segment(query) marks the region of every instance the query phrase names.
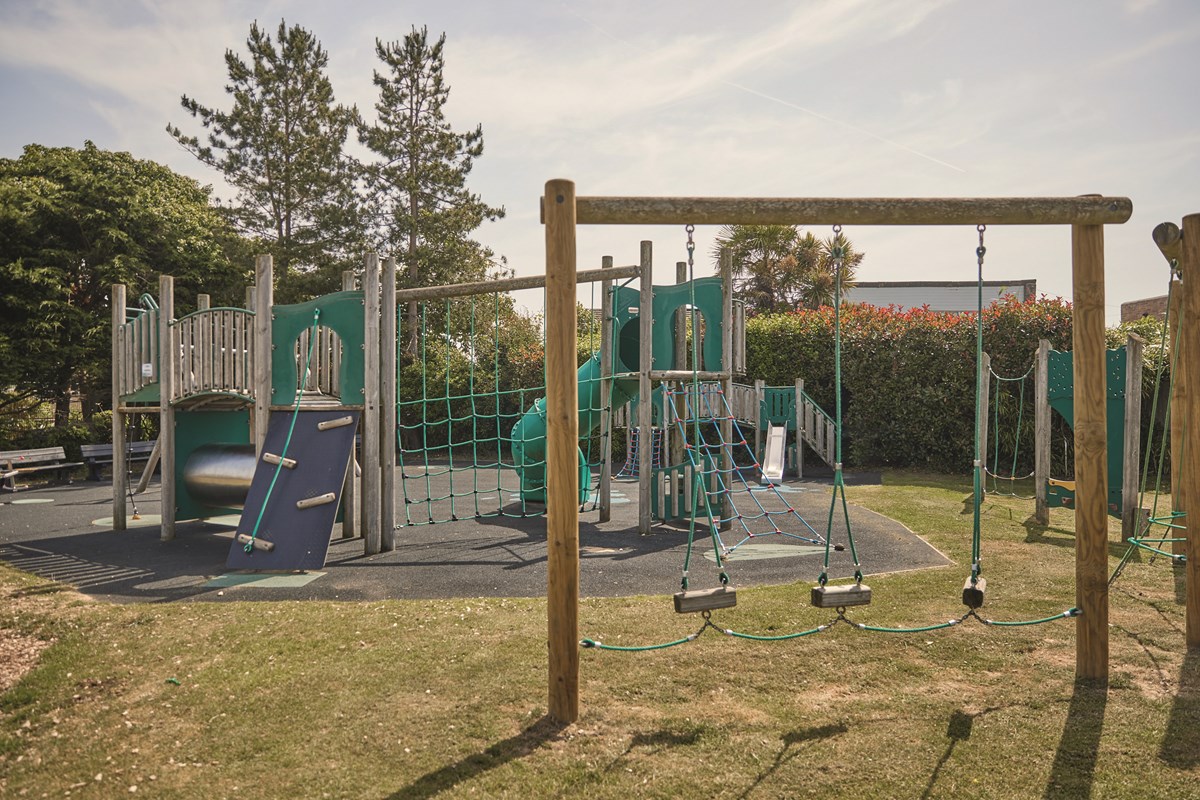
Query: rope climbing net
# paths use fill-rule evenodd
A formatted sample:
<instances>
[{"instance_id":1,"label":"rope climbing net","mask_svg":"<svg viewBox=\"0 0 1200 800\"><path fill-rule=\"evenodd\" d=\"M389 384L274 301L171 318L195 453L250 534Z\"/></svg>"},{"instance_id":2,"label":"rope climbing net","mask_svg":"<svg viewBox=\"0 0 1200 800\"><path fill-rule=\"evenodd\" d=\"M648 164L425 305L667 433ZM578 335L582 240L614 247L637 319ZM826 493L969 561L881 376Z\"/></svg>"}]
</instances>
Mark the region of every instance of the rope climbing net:
<instances>
[{"instance_id":1,"label":"rope climbing net","mask_svg":"<svg viewBox=\"0 0 1200 800\"><path fill-rule=\"evenodd\" d=\"M737 420L722 388L706 386L700 389L686 385L666 389L672 424L684 443L684 451L693 472L696 490L704 495L703 507L707 524L715 529L720 551L727 556L757 536L776 535L822 546L826 540L794 509L775 485L752 486L745 476L746 471L756 472L761 468ZM733 436L726 440L720 421L729 420ZM726 545L721 530L733 530L736 541ZM701 510L693 503L694 513ZM689 431L695 431L689 442Z\"/></svg>"},{"instance_id":2,"label":"rope climbing net","mask_svg":"<svg viewBox=\"0 0 1200 800\"><path fill-rule=\"evenodd\" d=\"M509 295L494 293L419 303L413 316L402 305L396 313L410 322L408 336L398 338L397 443L400 485L403 498L402 525L428 525L473 518L541 516L545 513L544 503L531 500L517 468L545 475L545 450L517 465L513 454L514 426L530 411L545 419L544 331L538 321L518 314ZM584 456L590 472L597 476L607 432L602 430L584 442ZM598 343L599 322L593 318L581 336L585 348ZM598 416L604 402L591 400L582 413ZM519 441L529 444L528 432Z\"/></svg>"}]
</instances>

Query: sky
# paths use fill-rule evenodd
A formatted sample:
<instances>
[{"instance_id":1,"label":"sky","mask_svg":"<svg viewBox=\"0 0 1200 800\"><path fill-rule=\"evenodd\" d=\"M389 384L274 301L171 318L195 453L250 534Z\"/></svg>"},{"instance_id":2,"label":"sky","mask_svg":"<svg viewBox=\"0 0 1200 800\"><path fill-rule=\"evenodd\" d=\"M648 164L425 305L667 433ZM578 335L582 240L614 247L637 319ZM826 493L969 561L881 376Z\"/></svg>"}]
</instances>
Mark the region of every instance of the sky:
<instances>
[{"instance_id":1,"label":"sky","mask_svg":"<svg viewBox=\"0 0 1200 800\"><path fill-rule=\"evenodd\" d=\"M80 147L84 141L166 164L228 196L217 174L188 155L164 130L169 123L199 134L200 124L179 106L184 93L211 107L228 108L224 52L243 53L252 21L273 31L282 19L312 31L328 52L336 100L373 116L375 40L399 40L415 26L447 34L445 76L452 90L446 112L455 130L483 127L485 150L469 179L469 187L508 216L476 232L519 275L544 273L544 240L537 209L547 179L570 178L580 195L854 197L1126 196L1134 201L1131 221L1106 228L1106 317L1116 323L1121 302L1165 294L1169 271L1150 238L1154 225L1200 211L1200 112L1195 81L1200 72L1200 4L1193 0L871 0L537 2L369 0L204 0L0 0L0 157L17 158L26 144ZM857 275L863 281L974 280L975 227L927 228L847 227L845 233L866 256ZM1068 227L991 227L984 276L990 280L1036 279L1039 293L1071 297L1070 236ZM621 264L637 263L640 240L653 240L657 282L674 282L674 263L687 257L680 227L580 227L578 268L598 267L604 254ZM710 273L713 227L697 228L697 273ZM519 298L528 307L541 304L536 295Z\"/></svg>"}]
</instances>

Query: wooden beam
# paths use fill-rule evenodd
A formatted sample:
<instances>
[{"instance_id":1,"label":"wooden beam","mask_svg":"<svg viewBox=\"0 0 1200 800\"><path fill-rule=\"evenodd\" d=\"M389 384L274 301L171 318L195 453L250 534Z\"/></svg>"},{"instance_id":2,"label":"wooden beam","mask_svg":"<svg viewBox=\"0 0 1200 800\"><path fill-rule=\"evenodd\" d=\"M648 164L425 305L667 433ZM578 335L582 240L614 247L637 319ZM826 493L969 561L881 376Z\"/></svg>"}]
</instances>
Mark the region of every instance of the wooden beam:
<instances>
[{"instance_id":1,"label":"wooden beam","mask_svg":"<svg viewBox=\"0 0 1200 800\"><path fill-rule=\"evenodd\" d=\"M113 284L111 289L112 367L112 412L113 476L112 486L113 492L112 505L113 531L122 531L126 529L126 499L128 479L125 452L125 425L126 415L120 411L120 392L122 371L125 367L120 338L120 328L125 324L126 304L126 287L122 284Z\"/></svg>"},{"instance_id":2,"label":"wooden beam","mask_svg":"<svg viewBox=\"0 0 1200 800\"><path fill-rule=\"evenodd\" d=\"M612 434L612 382L613 348L614 343L612 280L603 280L601 289L602 295L601 304L600 375L602 383L601 440L601 457L598 506L600 523L611 521ZM602 270L612 270L614 258L605 255L602 259Z\"/></svg>"},{"instance_id":3,"label":"wooden beam","mask_svg":"<svg viewBox=\"0 0 1200 800\"><path fill-rule=\"evenodd\" d=\"M256 447L256 455L261 456L267 428L272 400L272 320L273 294L273 261L271 255L259 255L256 260L256 276L254 296L255 303L253 381L255 403L254 420L254 440ZM169 464L164 454L163 468L164 474Z\"/></svg>"},{"instance_id":4,"label":"wooden beam","mask_svg":"<svg viewBox=\"0 0 1200 800\"><path fill-rule=\"evenodd\" d=\"M727 248L721 251L719 259L719 273L722 281L721 356L720 370L725 374L720 381L725 402L732 412L732 359L733 337L732 327L733 315L733 252ZM733 460L732 441L733 420L726 416L720 423L722 439L728 444L721 451L719 463L725 488L735 484L732 475L735 465ZM722 493L721 512L724 522L720 525L720 530L729 530L732 526L733 510L731 494L727 491ZM783 458L786 459L786 432ZM719 408L718 412L723 414L724 408ZM697 336L699 331L694 331L692 335Z\"/></svg>"},{"instance_id":5,"label":"wooden beam","mask_svg":"<svg viewBox=\"0 0 1200 800\"><path fill-rule=\"evenodd\" d=\"M995 198L730 198L708 197L578 197L576 201L578 224L682 224L891 225L971 225L1118 224L1128 220L1133 210L1129 198L1086 195L1078 197L1043 198L1031 197Z\"/></svg>"},{"instance_id":6,"label":"wooden beam","mask_svg":"<svg viewBox=\"0 0 1200 800\"><path fill-rule=\"evenodd\" d=\"M1106 680L1108 675L1109 641L1108 628L1107 448L1106 437L1106 355L1104 317L1104 272L1103 229L1101 225L1074 225L1072 230L1073 286L1073 358L1076 497L1075 521L1076 541L1076 606L1083 612L1077 619L1076 674L1080 679Z\"/></svg>"},{"instance_id":7,"label":"wooden beam","mask_svg":"<svg viewBox=\"0 0 1200 800\"><path fill-rule=\"evenodd\" d=\"M1190 650L1200 648L1200 535L1196 534L1200 527L1190 519L1200 508L1200 423L1200 371L1194 363L1196 353L1200 353L1200 287L1200 220L1200 213L1183 217L1183 240L1181 268L1183 277L1182 326L1180 337L1183 343L1182 357L1192 361L1185 373L1187 402L1185 415L1186 423L1182 457L1181 501L1189 516L1184 518L1187 527L1186 558L1186 642Z\"/></svg>"},{"instance_id":8,"label":"wooden beam","mask_svg":"<svg viewBox=\"0 0 1200 800\"><path fill-rule=\"evenodd\" d=\"M362 418L362 450L363 456L361 488L362 499L361 512L365 555L379 554L382 546L381 521L381 480L379 436L380 432L380 384L379 380L380 348L379 314L380 310L380 271L377 254L371 253L364 257L363 287L364 297L364 408ZM343 402L350 402L353 398L342 398Z\"/></svg>"},{"instance_id":9,"label":"wooden beam","mask_svg":"<svg viewBox=\"0 0 1200 800\"><path fill-rule=\"evenodd\" d=\"M1041 525L1049 525L1049 508L1047 498L1047 483L1050 471L1051 444L1050 437L1051 411L1048 398L1048 367L1050 344L1048 340L1040 339L1035 364L1035 466L1034 470L1035 492L1035 521Z\"/></svg>"},{"instance_id":10,"label":"wooden beam","mask_svg":"<svg viewBox=\"0 0 1200 800\"><path fill-rule=\"evenodd\" d=\"M637 431L638 450L639 534L646 535L650 533L652 505L652 466L653 442L652 421L653 409L651 380L653 368L653 283L652 242L643 240L640 244L640 260L641 272L639 289L640 293L639 318L639 383ZM669 376L671 371L664 371L660 373L662 381L677 379Z\"/></svg>"},{"instance_id":11,"label":"wooden beam","mask_svg":"<svg viewBox=\"0 0 1200 800\"><path fill-rule=\"evenodd\" d=\"M1152 236L1153 240L1166 260L1178 264L1182 263L1183 256L1182 252L1183 248L1182 232L1179 226L1172 222L1162 222L1153 229Z\"/></svg>"},{"instance_id":12,"label":"wooden beam","mask_svg":"<svg viewBox=\"0 0 1200 800\"><path fill-rule=\"evenodd\" d=\"M547 283L547 275L528 276L497 280L397 290L397 302L439 299L546 287ZM639 268L635 265L578 271L575 276L575 283L591 283L637 277Z\"/></svg>"},{"instance_id":13,"label":"wooden beam","mask_svg":"<svg viewBox=\"0 0 1200 800\"><path fill-rule=\"evenodd\" d=\"M579 558L578 388L576 366L576 224L574 183L564 180L552 180L545 185L546 307L547 442L546 465L547 519L547 590L549 669L549 715L563 723L573 723L579 716L579 647L578 640Z\"/></svg>"},{"instance_id":14,"label":"wooden beam","mask_svg":"<svg viewBox=\"0 0 1200 800\"><path fill-rule=\"evenodd\" d=\"M360 504L359 497L358 461L354 447L352 446L342 492L342 538L353 538L358 536L360 530L358 513ZM354 291L356 282L354 270L344 270L342 274L341 291ZM341 358L345 359L344 352Z\"/></svg>"},{"instance_id":15,"label":"wooden beam","mask_svg":"<svg viewBox=\"0 0 1200 800\"><path fill-rule=\"evenodd\" d=\"M397 431L397 306L396 296L397 264L394 256L384 260L382 295L380 304L379 335L380 428L378 442L381 472L380 481L381 548L385 551L395 551L396 496L395 489Z\"/></svg>"},{"instance_id":16,"label":"wooden beam","mask_svg":"<svg viewBox=\"0 0 1200 800\"><path fill-rule=\"evenodd\" d=\"M171 403L174 394L178 375L179 349L176 343L176 332L171 323L174 313L174 283L172 275L161 275L159 279L159 296L158 327L159 352L160 426L159 438L161 442L161 516L160 537L161 541L172 541L175 535L176 485L175 461L176 453L174 408Z\"/></svg>"},{"instance_id":17,"label":"wooden beam","mask_svg":"<svg viewBox=\"0 0 1200 800\"><path fill-rule=\"evenodd\" d=\"M1140 448L1142 407L1142 379L1145 341L1137 335L1132 333L1127 336L1126 353L1126 387L1124 419L1122 501L1122 517L1121 538L1126 541L1139 533L1138 528L1141 522L1139 483L1141 464L1141 452Z\"/></svg>"},{"instance_id":18,"label":"wooden beam","mask_svg":"<svg viewBox=\"0 0 1200 800\"><path fill-rule=\"evenodd\" d=\"M1171 366L1170 391L1170 413L1169 417L1172 511L1177 514L1187 513L1181 485L1186 477L1181 471L1185 454L1184 442L1187 429L1187 411L1189 407L1188 358L1184 358L1185 344L1180 323L1184 313L1183 301L1184 297L1183 286L1180 280L1174 279L1171 285L1167 322L1170 339L1170 362ZM1172 543L1172 554L1185 555L1187 542L1177 541ZM1186 516L1181 518L1186 525Z\"/></svg>"}]
</instances>

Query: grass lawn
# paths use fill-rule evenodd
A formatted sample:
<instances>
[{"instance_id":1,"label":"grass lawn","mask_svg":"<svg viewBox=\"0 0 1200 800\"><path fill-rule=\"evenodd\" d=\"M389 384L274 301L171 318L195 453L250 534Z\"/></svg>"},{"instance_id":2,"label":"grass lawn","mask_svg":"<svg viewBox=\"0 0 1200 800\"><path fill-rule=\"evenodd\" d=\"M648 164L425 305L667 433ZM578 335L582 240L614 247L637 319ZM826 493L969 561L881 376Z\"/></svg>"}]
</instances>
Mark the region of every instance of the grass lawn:
<instances>
[{"instance_id":1,"label":"grass lawn","mask_svg":"<svg viewBox=\"0 0 1200 800\"><path fill-rule=\"evenodd\" d=\"M1183 646L1182 571L1141 558L1131 563L1111 593L1111 678L1107 689L1074 683L1074 621L1002 629L969 622L943 631L906 635L866 632L841 624L814 636L781 643L749 642L708 632L691 644L646 653L582 652L582 718L565 729L546 720L545 603L539 600L477 599L364 603L203 603L121 606L103 604L0 566L0 639L29 646L49 641L33 670L0 697L0 797L326 798L529 797L1182 798L1200 798L1200 655ZM876 625L921 625L961 616L960 592L970 557L969 481L910 473L888 473L883 486L850 486L848 499L902 521L958 563L952 568L870 577L876 602L847 616ZM1048 528L1031 524L1032 501L990 497L984 509L985 616L1001 621L1047 616L1074 605L1073 516L1057 509ZM674 640L698 628L698 618L674 615L669 598L678 576L667 575L660 596L584 601L580 630L611 645ZM833 614L808 606L809 574L795 585L740 591L738 608L713 613L720 626L761 634L784 633L829 621ZM1112 565L1124 550L1113 544Z\"/></svg>"}]
</instances>

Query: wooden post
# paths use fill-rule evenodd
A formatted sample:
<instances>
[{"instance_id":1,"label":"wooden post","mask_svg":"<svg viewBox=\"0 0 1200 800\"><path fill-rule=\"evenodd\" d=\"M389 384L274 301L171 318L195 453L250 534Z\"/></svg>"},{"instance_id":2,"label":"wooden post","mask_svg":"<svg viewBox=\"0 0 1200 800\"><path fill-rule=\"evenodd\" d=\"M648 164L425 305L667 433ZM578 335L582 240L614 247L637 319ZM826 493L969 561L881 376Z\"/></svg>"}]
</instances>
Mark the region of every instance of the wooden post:
<instances>
[{"instance_id":1,"label":"wooden post","mask_svg":"<svg viewBox=\"0 0 1200 800\"><path fill-rule=\"evenodd\" d=\"M112 403L113 489L112 512L114 532L126 530L126 498L128 487L125 432L127 415L121 411L121 375L125 365L120 338L120 328L125 324L126 302L126 287L122 284L113 284L111 292L112 362ZM137 364L137 370L140 375L141 365Z\"/></svg>"},{"instance_id":2,"label":"wooden post","mask_svg":"<svg viewBox=\"0 0 1200 800\"><path fill-rule=\"evenodd\" d=\"M384 262L383 284L379 323L380 359L379 374L381 398L379 448L381 463L381 548L389 552L395 549L395 488L397 429L397 318L396 281L397 265L394 257L389 257Z\"/></svg>"},{"instance_id":3,"label":"wooden post","mask_svg":"<svg viewBox=\"0 0 1200 800\"><path fill-rule=\"evenodd\" d=\"M761 463L764 457L762 437L762 432L760 428L761 422L761 409L765 394L765 380L761 379L755 379L753 386L755 398L754 419L754 457Z\"/></svg>"},{"instance_id":4,"label":"wooden post","mask_svg":"<svg viewBox=\"0 0 1200 800\"><path fill-rule=\"evenodd\" d=\"M653 285L652 242L643 240L640 244L640 264L643 271L640 278L639 333L639 367L638 440L639 533L643 535L649 534L651 525L652 502L651 498L653 438L652 427L653 414L652 391L650 372L653 368L653 344L652 340L653 322Z\"/></svg>"},{"instance_id":5,"label":"wooden post","mask_svg":"<svg viewBox=\"0 0 1200 800\"><path fill-rule=\"evenodd\" d=\"M1137 535L1142 516L1140 510L1139 482L1141 454L1140 449L1142 390L1142 378L1145 341L1135 334L1130 334L1127 339L1126 350L1126 379L1124 424L1122 490L1122 540L1127 540Z\"/></svg>"},{"instance_id":6,"label":"wooden post","mask_svg":"<svg viewBox=\"0 0 1200 800\"><path fill-rule=\"evenodd\" d=\"M1187 411L1190 407L1189 356L1185 357L1187 339L1179 323L1183 319L1185 327L1192 322L1184 319L1184 284L1179 280L1173 280L1167 320L1171 341L1170 346L1171 371L1170 390L1170 448L1172 511L1177 514L1186 513L1187 508L1182 486L1187 477L1182 468L1186 456L1184 444L1187 428ZM1172 554L1183 556L1186 552L1186 541L1172 542ZM1168 529L1168 534L1173 538L1184 538L1173 534L1179 529ZM1186 525L1187 516L1177 519Z\"/></svg>"},{"instance_id":7,"label":"wooden post","mask_svg":"<svg viewBox=\"0 0 1200 800\"><path fill-rule=\"evenodd\" d=\"M178 375L179 351L175 339L176 332L171 324L174 313L174 285L172 276L162 275L159 279L159 310L158 315L160 414L161 472L161 498L160 509L161 517L160 538L163 542L173 540L175 533L176 493L176 476L175 468L176 452L173 398Z\"/></svg>"},{"instance_id":8,"label":"wooden post","mask_svg":"<svg viewBox=\"0 0 1200 800\"><path fill-rule=\"evenodd\" d=\"M579 559L578 385L576 367L576 263L575 194L573 181L557 180L546 182L544 199L547 290L546 294L547 454L547 518L548 572L547 587L549 666L549 714L564 724L576 721L579 713L579 650L578 637ZM649 398L643 395L641 408L649 408ZM649 365L641 364L644 375Z\"/></svg>"},{"instance_id":9,"label":"wooden post","mask_svg":"<svg viewBox=\"0 0 1200 800\"><path fill-rule=\"evenodd\" d=\"M721 451L720 466L724 486L730 490L734 485L733 471L736 467L733 460L732 439L733 421L730 417L732 413L732 386L733 307L732 252L728 249L723 249L720 254L719 265L722 284L721 353L720 369L724 375L720 382L725 402L718 405L725 418L720 421L721 436L726 445ZM726 491L722 495L721 512L724 522L720 528L727 531L732 525L732 501L730 493Z\"/></svg>"},{"instance_id":10,"label":"wooden post","mask_svg":"<svg viewBox=\"0 0 1200 800\"><path fill-rule=\"evenodd\" d=\"M1082 613L1077 619L1076 674L1079 678L1106 680L1108 676L1109 641L1108 626L1107 448L1106 437L1106 356L1104 318L1104 268L1103 227L1099 225L1072 225L1073 296L1073 356L1076 499L1075 519L1076 541L1076 605Z\"/></svg>"},{"instance_id":11,"label":"wooden post","mask_svg":"<svg viewBox=\"0 0 1200 800\"><path fill-rule=\"evenodd\" d=\"M613 425L612 392L612 373L614 345L612 280L603 280L601 286L602 297L601 302L600 374L602 384L601 437L601 456L598 506L600 523L611 521L612 436ZM602 256L602 269L612 269L614 261L612 256Z\"/></svg>"},{"instance_id":12,"label":"wooden post","mask_svg":"<svg viewBox=\"0 0 1200 800\"><path fill-rule=\"evenodd\" d=\"M980 445L979 449L981 462L981 497L986 497L986 490L988 470L988 446L991 372L990 367L990 354L983 353L982 358L979 388L980 395L979 402L979 415L977 421L977 429Z\"/></svg>"},{"instance_id":13,"label":"wooden post","mask_svg":"<svg viewBox=\"0 0 1200 800\"><path fill-rule=\"evenodd\" d=\"M273 285L273 261L271 255L259 255L256 260L255 305L253 379L255 404L254 421L254 439L257 454L261 456L269 420L272 401L272 331ZM169 463L164 452L163 469L164 477Z\"/></svg>"},{"instance_id":14,"label":"wooden post","mask_svg":"<svg viewBox=\"0 0 1200 800\"><path fill-rule=\"evenodd\" d=\"M804 459L804 450L805 446L803 434L804 420L803 408L804 380L798 377L795 382L795 417L796 439L796 462L795 466L797 479L803 479Z\"/></svg>"},{"instance_id":15,"label":"wooden post","mask_svg":"<svg viewBox=\"0 0 1200 800\"><path fill-rule=\"evenodd\" d=\"M197 310L208 310L211 306L211 299L209 294L202 293L197 295Z\"/></svg>"},{"instance_id":16,"label":"wooden post","mask_svg":"<svg viewBox=\"0 0 1200 800\"><path fill-rule=\"evenodd\" d=\"M371 253L365 256L363 280L364 302L364 372L362 442L363 463L362 468L362 521L365 555L378 554L381 550L381 479L379 438L380 434L380 333L379 322L380 300L380 271L377 254Z\"/></svg>"},{"instance_id":17,"label":"wooden post","mask_svg":"<svg viewBox=\"0 0 1200 800\"><path fill-rule=\"evenodd\" d=\"M696 312L685 307L680 307L675 312L674 363L672 370L686 370L688 363L688 341L689 319L694 320ZM664 416L663 452L669 454L670 465L679 465L685 462L686 425L680 426L680 430L676 431L673 421ZM681 508L682 496L691 490L683 481L676 480L668 483L675 496L673 502L676 509ZM687 261L678 261L676 265L676 284L685 284L689 278ZM673 405L673 410L678 411L678 402L673 404L668 401L664 405ZM693 336L699 334L694 324L691 331ZM677 385L682 389L686 388L682 381Z\"/></svg>"},{"instance_id":18,"label":"wooden post","mask_svg":"<svg viewBox=\"0 0 1200 800\"><path fill-rule=\"evenodd\" d=\"M1041 525L1049 525L1049 508L1047 500L1047 483L1050 471L1051 442L1050 435L1051 410L1048 398L1048 367L1050 344L1048 340L1042 338L1039 342L1035 365L1035 466L1034 470L1035 492L1035 522Z\"/></svg>"},{"instance_id":19,"label":"wooden post","mask_svg":"<svg viewBox=\"0 0 1200 800\"><path fill-rule=\"evenodd\" d=\"M358 463L355 451L352 447L342 492L342 538L353 538L358 536L360 532L359 519L359 494ZM355 276L353 270L344 270L342 274L341 291L353 291L355 287ZM347 402L348 398L343 398L343 402ZM343 362L346 357L343 352Z\"/></svg>"},{"instance_id":20,"label":"wooden post","mask_svg":"<svg viewBox=\"0 0 1200 800\"><path fill-rule=\"evenodd\" d=\"M1187 526L1186 540L1186 640L1189 650L1200 648L1200 540L1190 519L1191 509L1200 509L1200 403L1200 371L1194 363L1195 355L1200 351L1200 278L1200 213L1183 217L1183 256L1181 264L1183 302L1181 306L1183 323L1180 338L1182 344L1180 361L1193 360L1184 372L1186 405L1185 414L1185 439L1183 443L1180 474L1180 500L1189 516L1183 518Z\"/></svg>"}]
</instances>

